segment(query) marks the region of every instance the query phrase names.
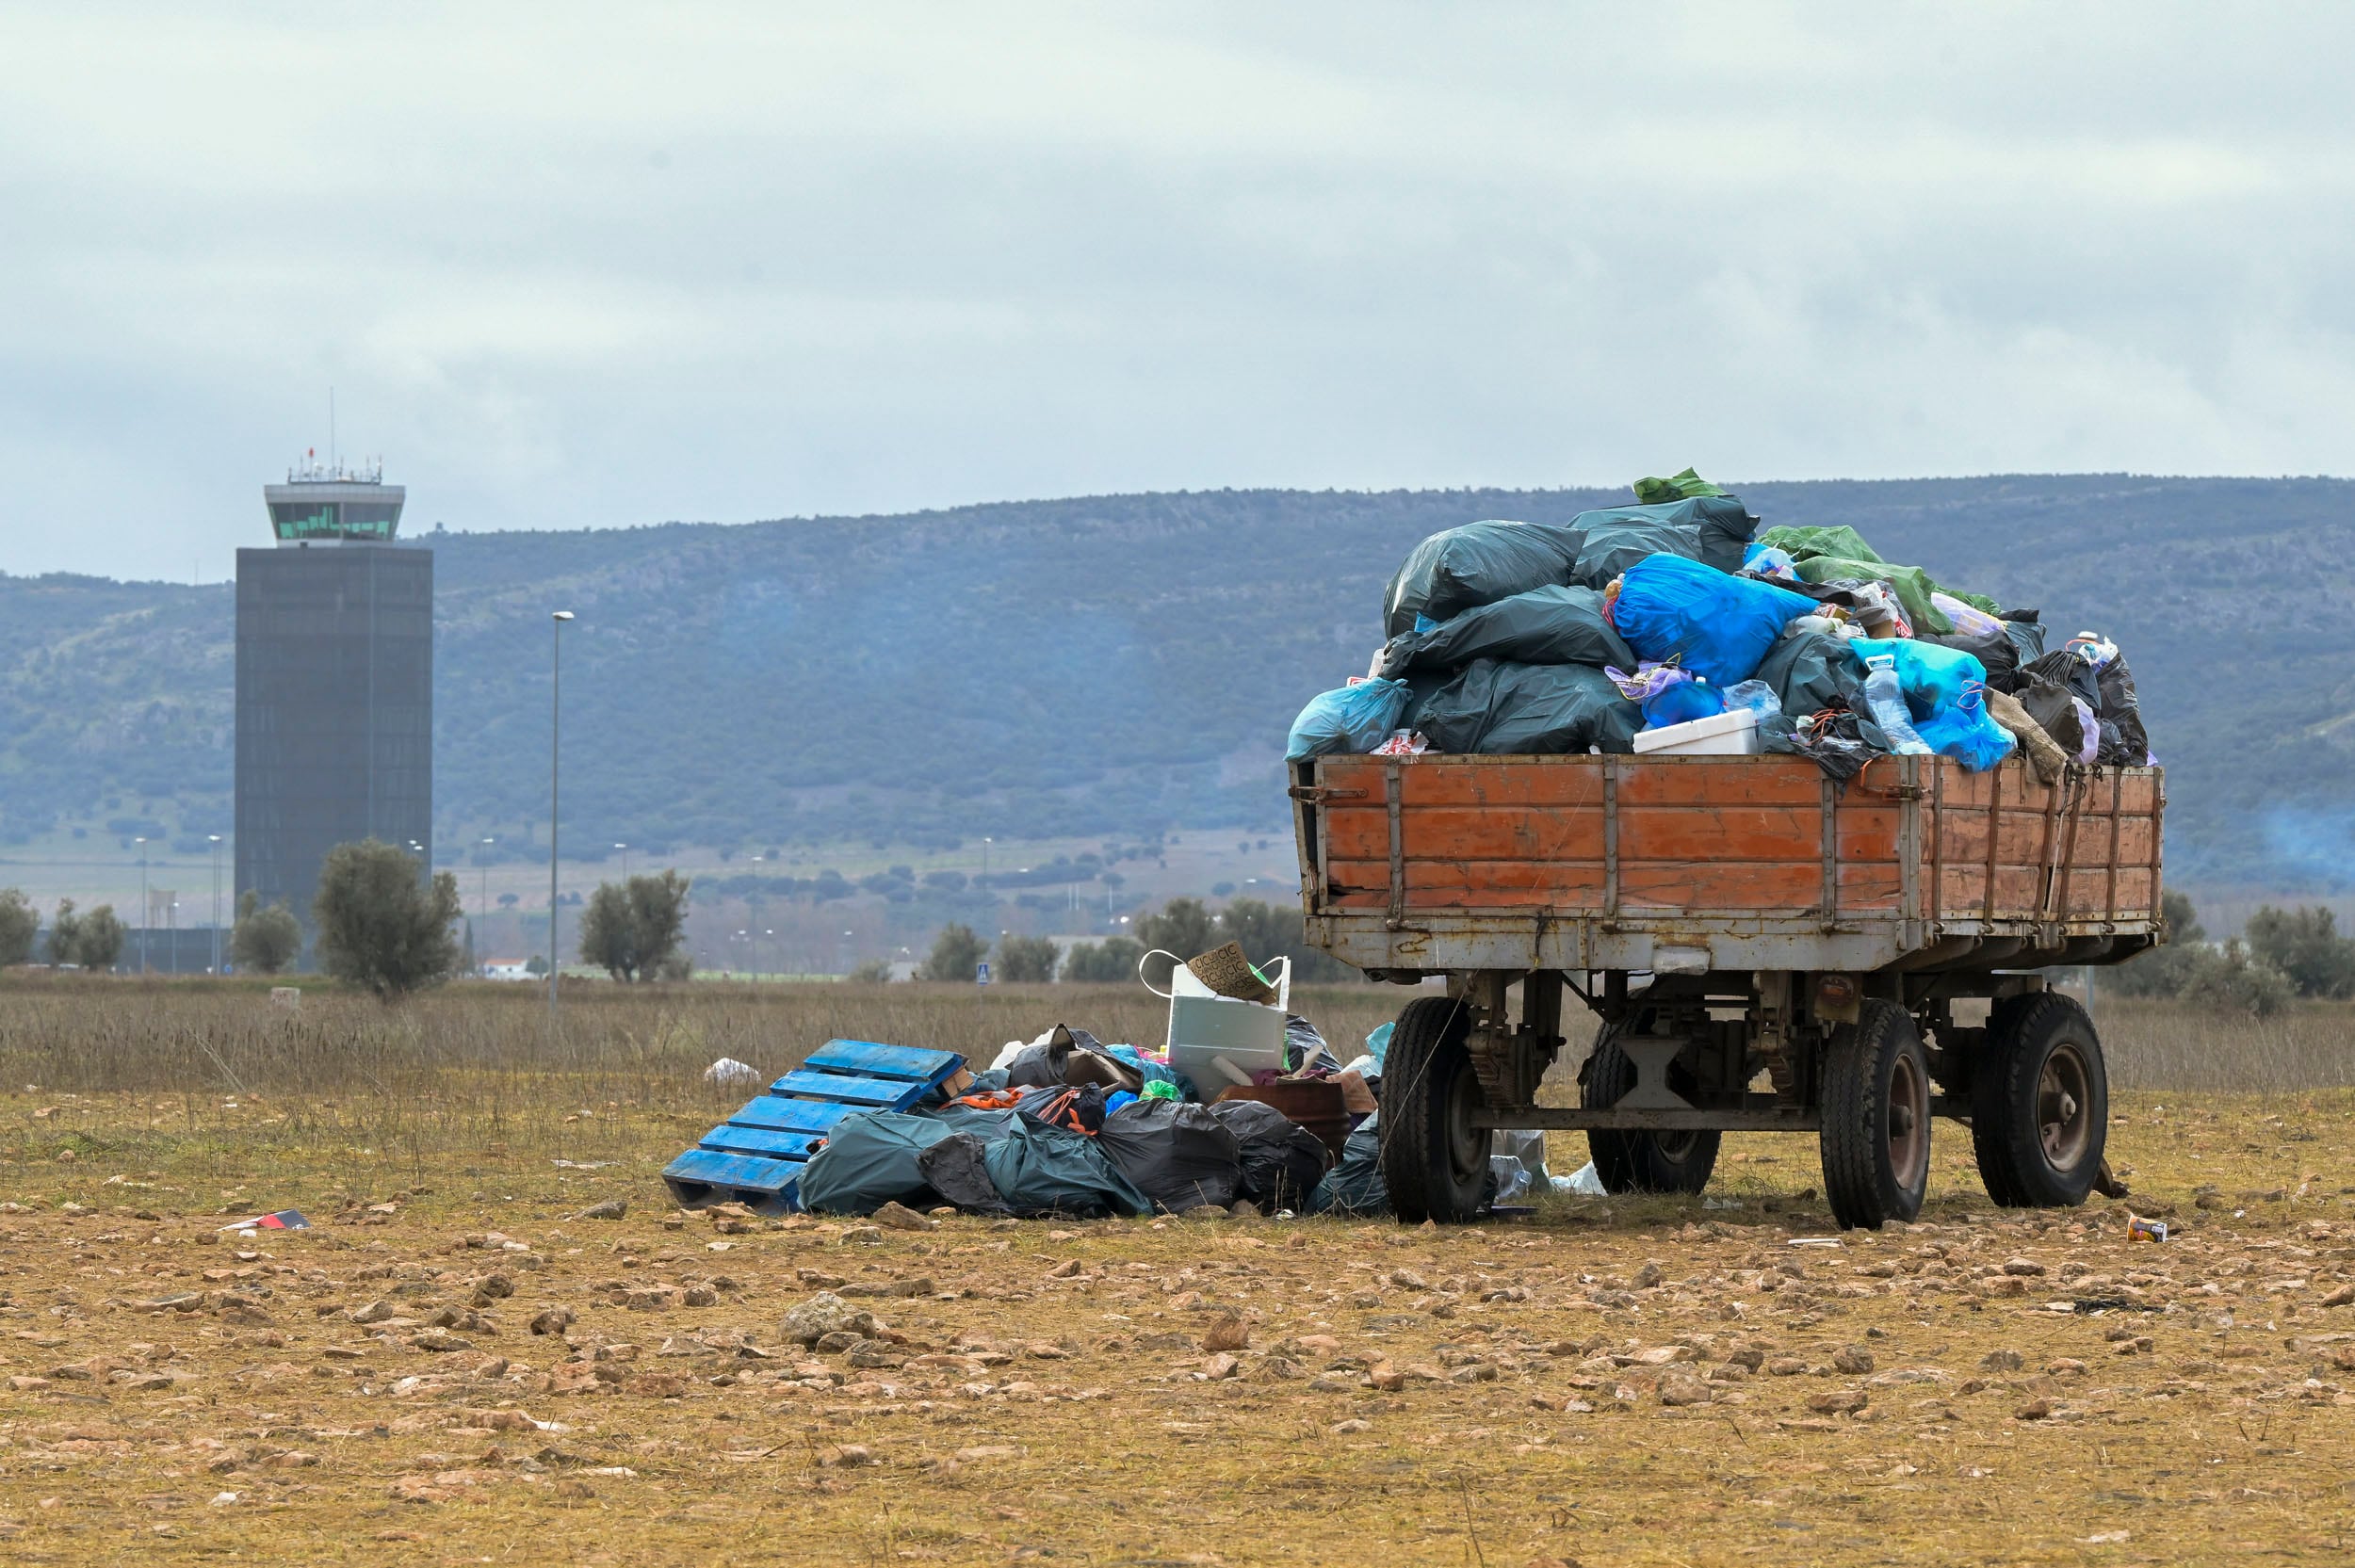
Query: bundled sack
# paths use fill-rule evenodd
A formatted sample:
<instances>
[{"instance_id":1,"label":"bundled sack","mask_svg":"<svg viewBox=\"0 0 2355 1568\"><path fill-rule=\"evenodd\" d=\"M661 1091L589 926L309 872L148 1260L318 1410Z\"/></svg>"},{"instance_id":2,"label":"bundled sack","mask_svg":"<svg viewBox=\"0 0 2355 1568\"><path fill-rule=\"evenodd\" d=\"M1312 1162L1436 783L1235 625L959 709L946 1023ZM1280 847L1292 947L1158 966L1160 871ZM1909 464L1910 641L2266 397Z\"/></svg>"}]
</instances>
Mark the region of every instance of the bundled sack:
<instances>
[{"instance_id":1,"label":"bundled sack","mask_svg":"<svg viewBox=\"0 0 2355 1568\"><path fill-rule=\"evenodd\" d=\"M1101 1088L1091 1083L1083 1087L1043 1087L1031 1091L1020 1099L1015 1107L1018 1114L1033 1121L1090 1137L1100 1129L1106 1117L1106 1098Z\"/></svg>"},{"instance_id":2,"label":"bundled sack","mask_svg":"<svg viewBox=\"0 0 2355 1568\"><path fill-rule=\"evenodd\" d=\"M1483 659L1420 692L1408 709L1406 722L1425 736L1435 752L1460 754L1541 754L1585 753L1591 747L1621 754L1632 752L1632 736L1643 725L1642 709L1623 698L1602 671L1580 665L1525 665Z\"/></svg>"},{"instance_id":3,"label":"bundled sack","mask_svg":"<svg viewBox=\"0 0 2355 1568\"><path fill-rule=\"evenodd\" d=\"M1391 736L1410 689L1401 680L1363 679L1312 698L1296 718L1288 736L1286 760L1294 761L1323 754L1368 754Z\"/></svg>"},{"instance_id":4,"label":"bundled sack","mask_svg":"<svg viewBox=\"0 0 2355 1568\"><path fill-rule=\"evenodd\" d=\"M1579 558L1583 537L1575 526L1486 519L1428 536L1411 551L1387 588L1384 616L1386 638L1414 629L1419 616L1441 623L1464 611L1549 584L1569 582Z\"/></svg>"},{"instance_id":5,"label":"bundled sack","mask_svg":"<svg viewBox=\"0 0 2355 1568\"><path fill-rule=\"evenodd\" d=\"M1242 1177L1240 1139L1207 1106L1146 1099L1128 1105L1105 1119L1096 1145L1124 1177L1153 1203L1175 1214L1207 1204L1225 1209L1235 1201Z\"/></svg>"},{"instance_id":6,"label":"bundled sack","mask_svg":"<svg viewBox=\"0 0 2355 1568\"><path fill-rule=\"evenodd\" d=\"M1093 1139L1031 1120L1019 1118L1004 1136L987 1144L983 1163L997 1194L1015 1215L1026 1218L1101 1218L1111 1214L1132 1218L1151 1212L1151 1202L1110 1163Z\"/></svg>"},{"instance_id":7,"label":"bundled sack","mask_svg":"<svg viewBox=\"0 0 2355 1568\"><path fill-rule=\"evenodd\" d=\"M1774 691L1784 713L1797 718L1834 708L1857 708L1861 703L1863 670L1845 638L1810 631L1787 636L1778 640L1760 664L1752 678L1766 683Z\"/></svg>"},{"instance_id":8,"label":"bundled sack","mask_svg":"<svg viewBox=\"0 0 2355 1568\"><path fill-rule=\"evenodd\" d=\"M1642 659L1680 665L1723 689L1751 678L1790 621L1811 613L1814 603L1802 594L1750 578L1739 577L1676 555L1653 554L1627 568L1611 615L1617 629Z\"/></svg>"},{"instance_id":9,"label":"bundled sack","mask_svg":"<svg viewBox=\"0 0 2355 1568\"><path fill-rule=\"evenodd\" d=\"M1703 563L1730 574L1741 571L1759 519L1735 497L1719 493L1658 504L1608 509L1578 514L1570 525L1585 535L1569 582L1600 589L1648 556L1665 553Z\"/></svg>"},{"instance_id":10,"label":"bundled sack","mask_svg":"<svg viewBox=\"0 0 2355 1568\"><path fill-rule=\"evenodd\" d=\"M1317 1137L1261 1101L1222 1100L1206 1107L1238 1139L1240 1169L1239 1196L1271 1214L1280 1209L1305 1210L1329 1164L1329 1151Z\"/></svg>"},{"instance_id":11,"label":"bundled sack","mask_svg":"<svg viewBox=\"0 0 2355 1568\"><path fill-rule=\"evenodd\" d=\"M935 1198L919 1164L922 1153L957 1130L951 1123L931 1116L878 1111L850 1115L838 1122L804 1167L798 1183L802 1204L812 1212L867 1216L891 1201L915 1208L931 1207Z\"/></svg>"},{"instance_id":12,"label":"bundled sack","mask_svg":"<svg viewBox=\"0 0 2355 1568\"><path fill-rule=\"evenodd\" d=\"M1777 526L1758 536L1758 542L1783 550L1793 558L1799 574L1810 583L1826 583L1843 579L1889 582L1898 596L1914 633L1951 634L1957 629L1948 616L1933 603L1933 594L1943 593L1970 606L1992 614L1999 608L1992 599L1943 588L1920 568L1885 562L1850 526L1811 527Z\"/></svg>"},{"instance_id":13,"label":"bundled sack","mask_svg":"<svg viewBox=\"0 0 2355 1568\"><path fill-rule=\"evenodd\" d=\"M1636 657L1606 616L1602 594L1598 589L1551 584L1469 609L1439 624L1393 636L1384 650L1380 672L1394 679L1415 670L1453 670L1483 657L1527 664L1633 665Z\"/></svg>"}]
</instances>

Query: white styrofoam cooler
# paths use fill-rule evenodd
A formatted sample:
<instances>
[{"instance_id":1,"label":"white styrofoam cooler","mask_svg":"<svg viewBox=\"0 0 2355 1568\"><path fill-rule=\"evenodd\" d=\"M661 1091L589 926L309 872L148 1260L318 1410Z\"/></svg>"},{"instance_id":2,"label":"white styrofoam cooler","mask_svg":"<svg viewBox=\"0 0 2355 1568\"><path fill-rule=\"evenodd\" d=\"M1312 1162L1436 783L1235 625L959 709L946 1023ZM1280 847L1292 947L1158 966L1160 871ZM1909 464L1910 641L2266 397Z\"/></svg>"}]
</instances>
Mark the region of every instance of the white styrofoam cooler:
<instances>
[{"instance_id":1,"label":"white styrofoam cooler","mask_svg":"<svg viewBox=\"0 0 2355 1568\"><path fill-rule=\"evenodd\" d=\"M1263 1069L1284 1070L1290 977L1290 958L1279 959L1265 967L1281 970L1271 978L1278 998L1273 1006L1221 996L1210 991L1175 955L1158 950L1140 959L1139 976L1148 989L1171 1002L1167 1043L1171 1067L1187 1075L1207 1099L1230 1084L1249 1085L1253 1072ZM1144 963L1157 955L1174 960L1170 989L1164 993L1144 978Z\"/></svg>"},{"instance_id":2,"label":"white styrofoam cooler","mask_svg":"<svg viewBox=\"0 0 2355 1568\"><path fill-rule=\"evenodd\" d=\"M1640 731L1633 736L1633 750L1640 754L1726 755L1759 755L1762 749L1757 731L1757 711L1745 707L1681 723Z\"/></svg>"}]
</instances>

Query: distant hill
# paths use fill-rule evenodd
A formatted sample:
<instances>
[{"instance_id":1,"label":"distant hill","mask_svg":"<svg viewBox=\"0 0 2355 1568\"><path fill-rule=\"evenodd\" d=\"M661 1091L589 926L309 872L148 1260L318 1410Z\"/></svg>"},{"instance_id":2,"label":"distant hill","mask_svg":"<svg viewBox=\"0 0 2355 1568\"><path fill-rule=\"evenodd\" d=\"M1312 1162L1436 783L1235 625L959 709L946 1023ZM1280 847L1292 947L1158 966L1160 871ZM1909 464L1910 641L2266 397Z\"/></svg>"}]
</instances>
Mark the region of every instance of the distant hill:
<instances>
[{"instance_id":1,"label":"distant hill","mask_svg":"<svg viewBox=\"0 0 2355 1568\"><path fill-rule=\"evenodd\" d=\"M566 642L567 839L749 847L852 840L932 847L980 836L1146 835L1166 828L1285 829L1280 753L1288 722L1306 698L1364 670L1377 641L1381 590L1405 550L1432 530L1481 517L1556 519L1627 498L1624 491L1342 493L1259 491L1113 496L983 506L905 516L432 536L438 555L437 793L443 842L519 832L545 811L548 610L578 612ZM2169 865L2185 881L2286 892L2343 886L2355 832L2355 491L2348 481L2064 476L1740 486L1765 523L1851 524L1885 555L2016 605L2038 605L2057 634L2096 627L2119 639L2138 678L2155 748L2170 768ZM63 824L183 836L225 831L231 783L232 589L0 575L0 837L18 839Z\"/></svg>"}]
</instances>

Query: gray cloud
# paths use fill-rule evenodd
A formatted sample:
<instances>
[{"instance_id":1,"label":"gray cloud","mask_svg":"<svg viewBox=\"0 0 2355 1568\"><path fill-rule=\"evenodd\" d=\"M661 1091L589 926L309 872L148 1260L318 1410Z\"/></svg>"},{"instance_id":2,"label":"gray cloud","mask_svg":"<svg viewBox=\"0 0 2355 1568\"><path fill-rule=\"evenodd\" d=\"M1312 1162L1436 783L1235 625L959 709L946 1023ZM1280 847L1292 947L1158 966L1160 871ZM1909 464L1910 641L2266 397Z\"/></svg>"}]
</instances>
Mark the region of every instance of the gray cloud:
<instances>
[{"instance_id":1,"label":"gray cloud","mask_svg":"<svg viewBox=\"0 0 2355 1568\"><path fill-rule=\"evenodd\" d=\"M324 435L325 388L336 386L346 453L381 451L411 491L412 526L540 527L846 511L1144 487L1610 483L1690 461L1729 478L2077 469L2276 473L2355 469L2345 65L2355 14L2340 8L1968 7L813 7L223 10L124 4L0 16L0 570L221 576L234 545L262 542L257 485Z\"/></svg>"}]
</instances>

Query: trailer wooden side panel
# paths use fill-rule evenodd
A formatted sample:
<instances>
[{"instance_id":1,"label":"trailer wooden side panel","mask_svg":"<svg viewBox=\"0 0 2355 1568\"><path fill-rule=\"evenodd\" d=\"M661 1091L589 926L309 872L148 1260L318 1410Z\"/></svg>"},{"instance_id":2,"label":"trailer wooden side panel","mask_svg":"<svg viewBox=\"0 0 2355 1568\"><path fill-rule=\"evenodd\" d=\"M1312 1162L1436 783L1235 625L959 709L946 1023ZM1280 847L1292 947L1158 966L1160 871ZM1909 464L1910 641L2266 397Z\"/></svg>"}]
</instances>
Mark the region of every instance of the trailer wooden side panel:
<instances>
[{"instance_id":1,"label":"trailer wooden side panel","mask_svg":"<svg viewBox=\"0 0 2355 1568\"><path fill-rule=\"evenodd\" d=\"M1378 916L1390 932L1459 916L1585 922L1593 930L1656 929L1668 941L1677 922L1754 929L1810 922L1828 932L1890 928L1908 951L1957 933L1983 936L2027 930L2136 934L2156 926L2164 780L2158 768L2076 769L2047 786L2018 757L1982 775L1942 758L1877 758L1843 787L1834 785L1807 759L1792 757L1329 757L1295 769L1306 913L1343 923L1321 929L1331 937L1350 922Z\"/></svg>"}]
</instances>

